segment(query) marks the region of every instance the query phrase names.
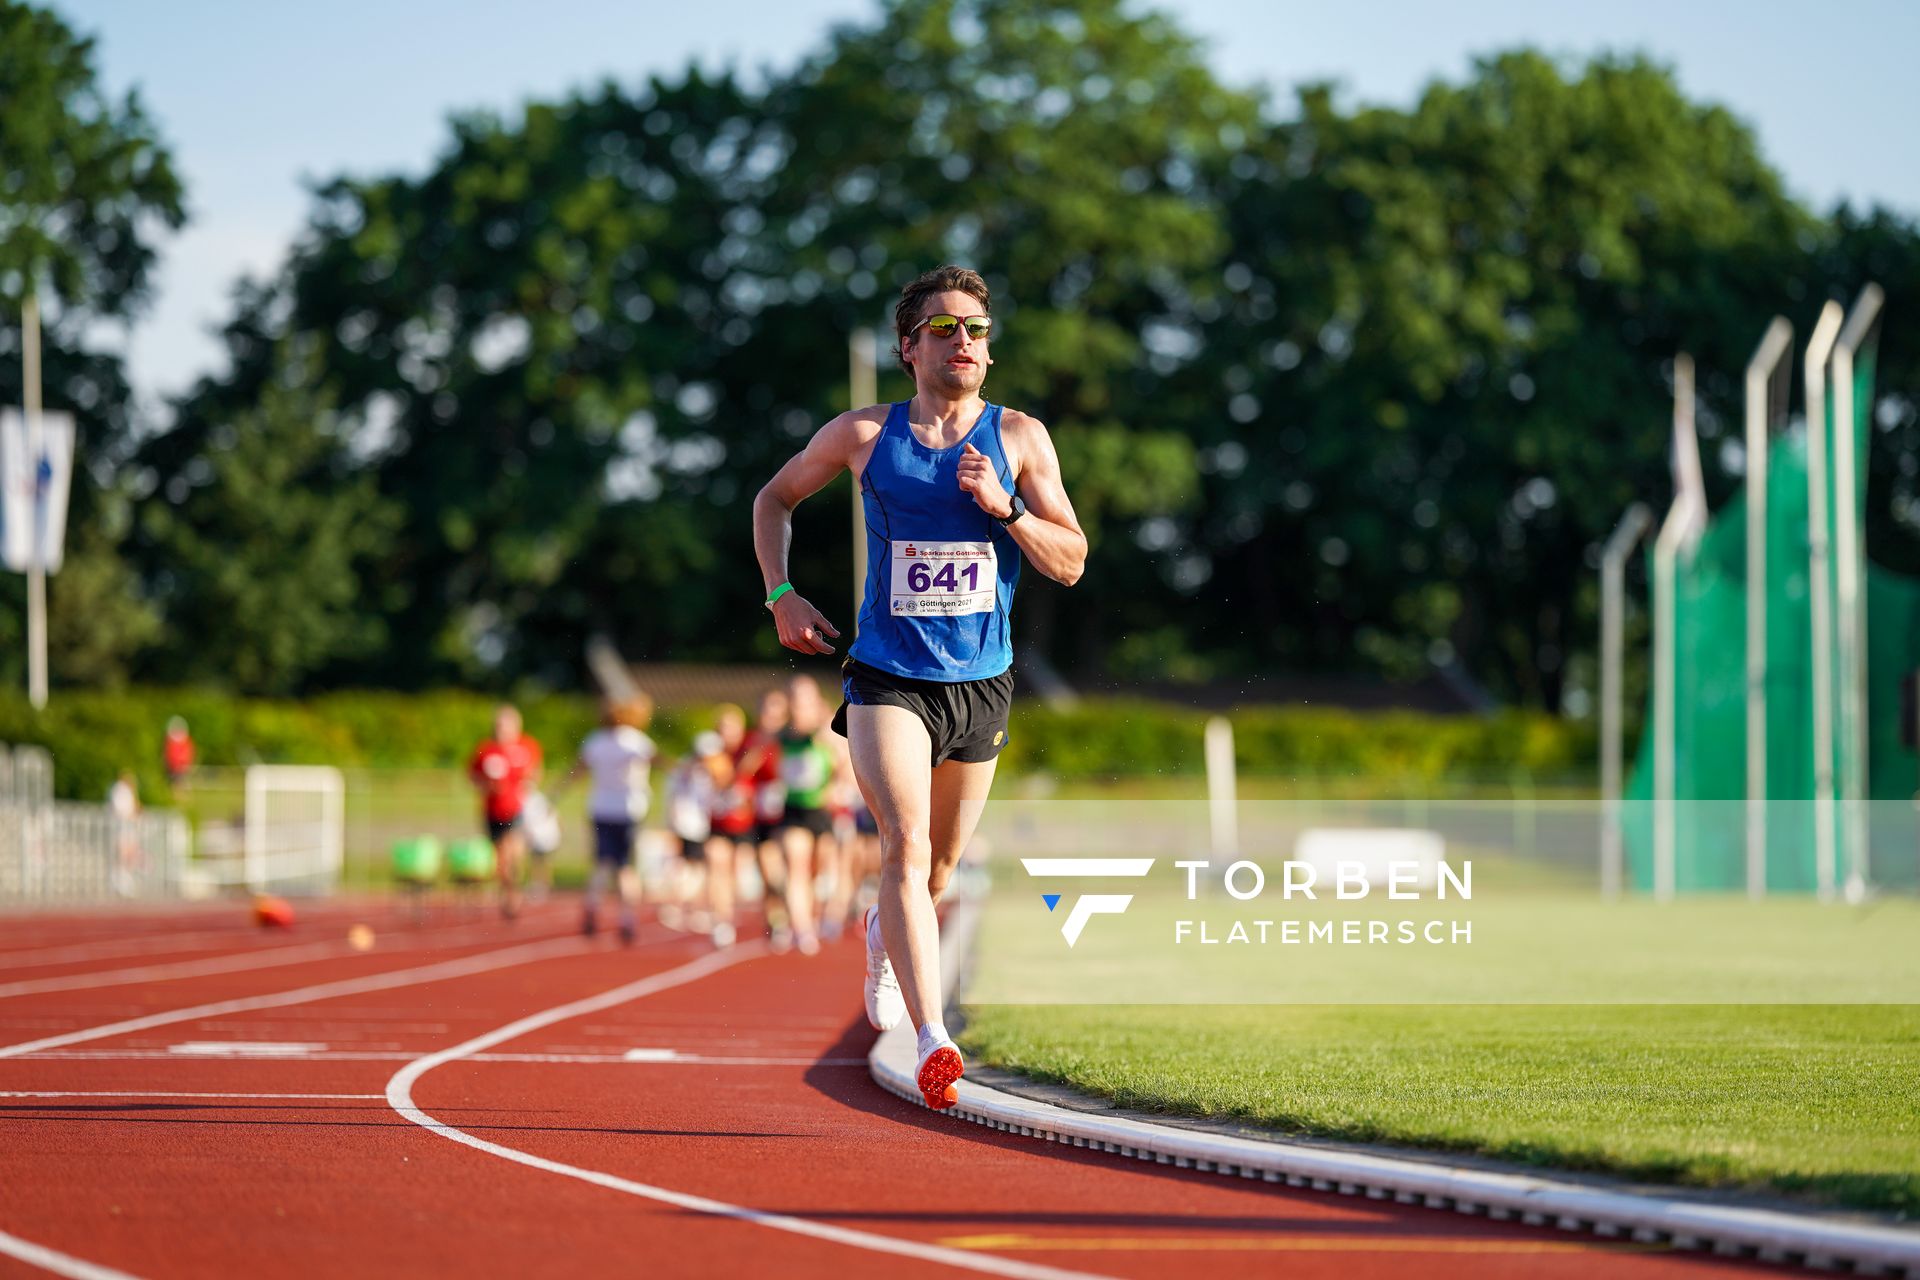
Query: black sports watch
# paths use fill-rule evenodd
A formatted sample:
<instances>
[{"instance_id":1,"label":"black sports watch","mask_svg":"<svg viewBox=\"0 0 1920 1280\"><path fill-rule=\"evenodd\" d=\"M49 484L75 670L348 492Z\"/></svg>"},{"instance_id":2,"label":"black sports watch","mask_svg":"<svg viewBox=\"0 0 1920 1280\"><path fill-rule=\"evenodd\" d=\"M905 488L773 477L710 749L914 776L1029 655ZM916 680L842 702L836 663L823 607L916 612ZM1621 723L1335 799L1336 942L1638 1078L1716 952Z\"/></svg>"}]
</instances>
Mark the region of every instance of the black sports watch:
<instances>
[{"instance_id":1,"label":"black sports watch","mask_svg":"<svg viewBox=\"0 0 1920 1280\"><path fill-rule=\"evenodd\" d=\"M1007 516L995 518L1004 526L1010 526L1026 514L1027 508L1023 500L1017 493L1011 496L1010 512Z\"/></svg>"}]
</instances>

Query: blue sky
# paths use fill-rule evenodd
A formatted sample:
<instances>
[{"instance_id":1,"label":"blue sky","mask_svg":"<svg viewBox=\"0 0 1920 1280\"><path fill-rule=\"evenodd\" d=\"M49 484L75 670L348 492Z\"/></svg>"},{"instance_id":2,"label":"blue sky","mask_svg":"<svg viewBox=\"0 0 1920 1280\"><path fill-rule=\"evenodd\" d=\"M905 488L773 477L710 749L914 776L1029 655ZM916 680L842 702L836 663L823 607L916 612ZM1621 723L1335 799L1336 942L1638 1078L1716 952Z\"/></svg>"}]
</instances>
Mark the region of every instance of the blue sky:
<instances>
[{"instance_id":1,"label":"blue sky","mask_svg":"<svg viewBox=\"0 0 1920 1280\"><path fill-rule=\"evenodd\" d=\"M152 307L124 338L135 386L150 410L220 362L208 329L222 318L235 279L271 270L305 219L307 182L332 175L423 171L443 143L448 113L481 107L510 112L523 102L610 77L625 84L688 64L784 69L819 44L832 24L870 17L876 0L708 0L695 4L634 0L337 0L323 8L251 0L53 0L66 20L98 39L100 68L115 93L136 86L170 142L188 185L193 224L167 246ZM1430 79L1461 77L1474 55L1525 43L1562 55L1639 49L1676 68L1689 96L1723 103L1755 127L1766 153L1796 194L1823 209L1843 198L1920 212L1920 86L1910 64L1920 45L1920 5L1903 0L1837 0L1818 15L1805 3L1612 0L1604 5L1541 4L1536 0L1354 0L1350 3L1241 0L1161 0L1155 5L1207 43L1215 70L1231 84L1266 84L1282 102L1300 80L1335 78L1353 100L1406 105Z\"/></svg>"}]
</instances>

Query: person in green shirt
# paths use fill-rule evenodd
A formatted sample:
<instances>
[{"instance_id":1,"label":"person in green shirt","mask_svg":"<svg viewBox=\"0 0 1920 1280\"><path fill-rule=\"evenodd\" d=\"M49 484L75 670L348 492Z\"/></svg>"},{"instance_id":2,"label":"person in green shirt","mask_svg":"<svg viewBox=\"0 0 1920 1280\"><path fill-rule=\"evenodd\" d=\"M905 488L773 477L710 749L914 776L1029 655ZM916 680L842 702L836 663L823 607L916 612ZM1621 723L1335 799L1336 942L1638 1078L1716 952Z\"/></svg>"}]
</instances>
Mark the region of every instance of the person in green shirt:
<instances>
[{"instance_id":1,"label":"person in green shirt","mask_svg":"<svg viewBox=\"0 0 1920 1280\"><path fill-rule=\"evenodd\" d=\"M816 680L800 674L788 682L789 722L779 733L779 776L785 792L785 807L776 832L785 867L786 901L795 946L806 956L819 953L814 882L817 869L816 853L821 840L832 840L828 795L840 772L839 756L823 741L830 713Z\"/></svg>"}]
</instances>

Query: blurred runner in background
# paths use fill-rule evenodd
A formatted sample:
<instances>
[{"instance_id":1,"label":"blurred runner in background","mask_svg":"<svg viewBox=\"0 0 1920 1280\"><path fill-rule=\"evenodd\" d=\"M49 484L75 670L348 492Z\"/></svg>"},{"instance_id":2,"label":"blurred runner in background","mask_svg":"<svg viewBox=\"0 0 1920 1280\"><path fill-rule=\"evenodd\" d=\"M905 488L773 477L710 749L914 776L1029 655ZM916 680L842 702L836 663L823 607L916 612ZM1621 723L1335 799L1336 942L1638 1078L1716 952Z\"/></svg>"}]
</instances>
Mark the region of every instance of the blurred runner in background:
<instances>
[{"instance_id":1,"label":"blurred runner in background","mask_svg":"<svg viewBox=\"0 0 1920 1280\"><path fill-rule=\"evenodd\" d=\"M714 838L714 814L723 790L731 780L732 766L719 732L708 731L695 735L690 754L678 763L667 779L668 824L678 840L681 871L675 882L675 899L672 905L685 915L686 927L695 932L710 932L719 918L713 907L716 878L733 874L729 840ZM729 918L731 914L731 899L722 893Z\"/></svg>"},{"instance_id":2,"label":"blurred runner in background","mask_svg":"<svg viewBox=\"0 0 1920 1280\"><path fill-rule=\"evenodd\" d=\"M503 704L495 711L493 735L478 744L468 766L469 776L482 796L484 827L495 848L497 873L501 890L501 912L506 919L516 918L520 905L519 872L526 841L520 827L527 790L538 783L543 756L538 742L523 733L520 712L510 704Z\"/></svg>"},{"instance_id":3,"label":"blurred runner in background","mask_svg":"<svg viewBox=\"0 0 1920 1280\"><path fill-rule=\"evenodd\" d=\"M828 791L836 777L836 754L825 742L829 710L813 677L797 675L788 682L789 723L779 736L779 773L785 803L777 831L785 888L785 903L798 949L807 956L819 953L815 897L816 849L822 838L831 843L831 819L827 809Z\"/></svg>"},{"instance_id":4,"label":"blurred runner in background","mask_svg":"<svg viewBox=\"0 0 1920 1280\"><path fill-rule=\"evenodd\" d=\"M848 924L856 923L858 895L865 875L859 861L856 810L864 804L852 775L845 739L836 733L826 733L818 739L833 754L834 774L827 791L826 804L831 830L816 841L815 853L818 881L823 886L820 931L823 941L837 941Z\"/></svg>"},{"instance_id":5,"label":"blurred runner in background","mask_svg":"<svg viewBox=\"0 0 1920 1280\"><path fill-rule=\"evenodd\" d=\"M176 715L169 719L163 741L163 764L171 787L174 791L184 794L188 787L197 756L196 747L184 718Z\"/></svg>"},{"instance_id":6,"label":"blurred runner in background","mask_svg":"<svg viewBox=\"0 0 1920 1280\"><path fill-rule=\"evenodd\" d=\"M138 874L142 867L143 855L139 839L139 819L141 810L136 779L131 771L122 771L108 790L107 805L113 821L117 864L113 876L114 892L123 897L133 897L138 889Z\"/></svg>"},{"instance_id":7,"label":"blurred runner in background","mask_svg":"<svg viewBox=\"0 0 1920 1280\"><path fill-rule=\"evenodd\" d=\"M708 852L708 903L714 922L711 936L715 946L730 946L735 940L735 890L742 867L753 866L757 841L757 828L752 781L745 774L745 758L752 746L743 709L725 704L718 710L715 726L726 765L726 780L714 797Z\"/></svg>"},{"instance_id":8,"label":"blurred runner in background","mask_svg":"<svg viewBox=\"0 0 1920 1280\"><path fill-rule=\"evenodd\" d=\"M771 689L761 695L755 724L737 771L752 783L755 818L754 843L756 860L764 886L764 908L772 947L777 953L789 950L794 940L788 904L784 854L777 832L784 816L786 790L780 775L781 753L780 736L789 723L789 698L783 689Z\"/></svg>"},{"instance_id":9,"label":"blurred runner in background","mask_svg":"<svg viewBox=\"0 0 1920 1280\"><path fill-rule=\"evenodd\" d=\"M554 790L555 801L583 774L591 777L587 811L594 831L594 862L583 907L582 932L590 937L597 931L599 903L608 881L615 883L620 901L619 927L621 940L630 945L636 937L635 905L640 890L632 863L636 835L647 815L650 799L650 766L657 748L644 731L651 718L652 702L643 692L622 700L608 698L602 702L602 725L583 741L574 766Z\"/></svg>"}]
</instances>

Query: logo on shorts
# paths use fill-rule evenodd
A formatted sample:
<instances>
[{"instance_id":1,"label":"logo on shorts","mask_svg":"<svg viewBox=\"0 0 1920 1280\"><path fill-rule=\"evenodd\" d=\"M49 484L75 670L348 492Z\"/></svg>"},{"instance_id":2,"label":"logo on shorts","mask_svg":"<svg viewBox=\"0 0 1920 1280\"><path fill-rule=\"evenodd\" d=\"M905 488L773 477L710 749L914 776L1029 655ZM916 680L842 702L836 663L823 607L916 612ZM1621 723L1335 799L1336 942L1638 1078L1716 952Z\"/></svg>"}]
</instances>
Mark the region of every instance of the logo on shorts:
<instances>
[{"instance_id":1,"label":"logo on shorts","mask_svg":"<svg viewBox=\"0 0 1920 1280\"><path fill-rule=\"evenodd\" d=\"M996 731L992 743L993 746L997 748L1003 745L1005 737L1005 731Z\"/></svg>"},{"instance_id":2,"label":"logo on shorts","mask_svg":"<svg viewBox=\"0 0 1920 1280\"><path fill-rule=\"evenodd\" d=\"M1039 878L1143 877L1151 871L1155 858L1022 858L1022 865L1030 876ZM1130 906L1133 894L1084 894L1074 901L1060 929L1070 948L1075 945L1091 917L1098 914L1121 914ZM1055 911L1061 899L1061 893L1041 895L1049 911Z\"/></svg>"}]
</instances>

